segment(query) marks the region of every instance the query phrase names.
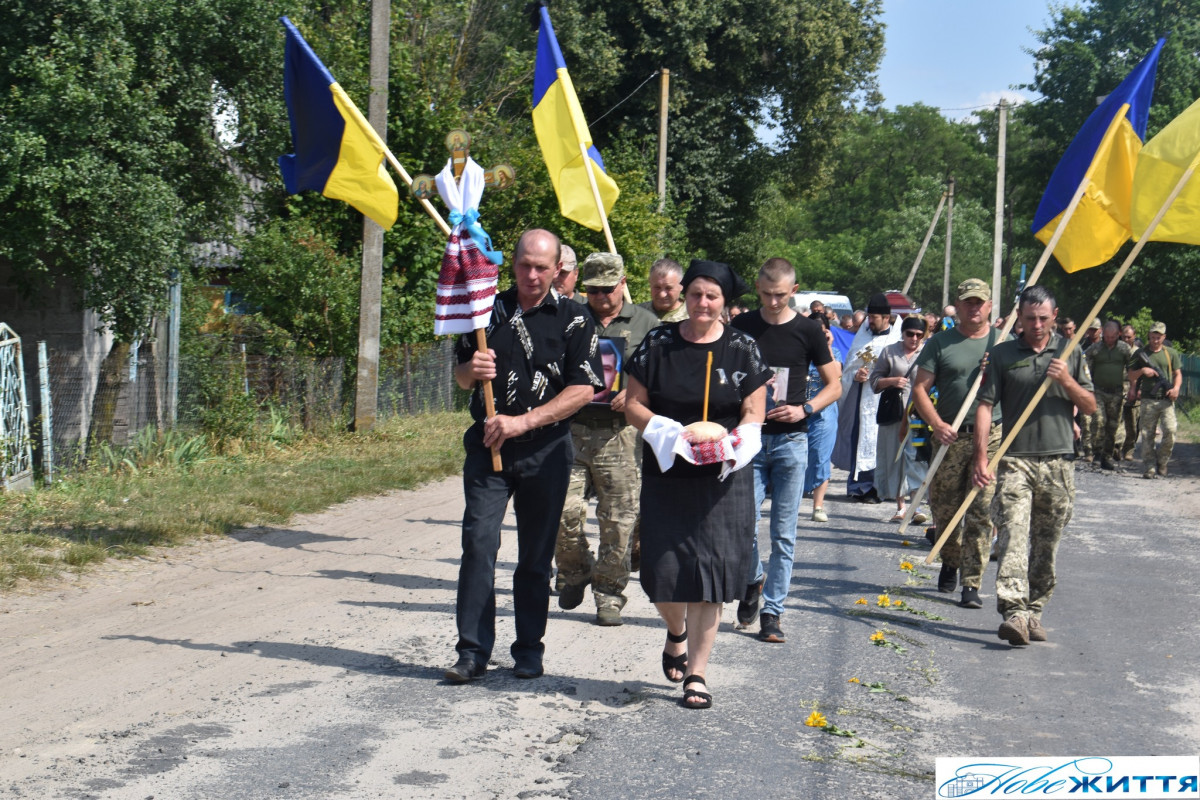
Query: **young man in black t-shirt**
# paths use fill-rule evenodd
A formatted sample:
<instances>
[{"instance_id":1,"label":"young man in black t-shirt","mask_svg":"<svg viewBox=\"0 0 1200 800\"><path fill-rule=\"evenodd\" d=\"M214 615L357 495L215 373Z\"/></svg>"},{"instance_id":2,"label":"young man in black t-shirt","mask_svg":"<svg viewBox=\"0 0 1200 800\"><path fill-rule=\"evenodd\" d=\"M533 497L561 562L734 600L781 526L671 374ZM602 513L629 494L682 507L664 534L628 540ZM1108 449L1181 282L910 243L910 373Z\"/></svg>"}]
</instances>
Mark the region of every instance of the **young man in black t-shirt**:
<instances>
[{"instance_id":1,"label":"young man in black t-shirt","mask_svg":"<svg viewBox=\"0 0 1200 800\"><path fill-rule=\"evenodd\" d=\"M754 337L767 362L776 374L773 385L768 388L768 410L762 433L762 449L753 461L757 521L768 484L772 489L771 552L765 572L758 553L757 536L753 548L753 567L744 601L739 603L738 621L747 626L760 617L759 639L771 642L786 641L779 624L792 573L798 513L807 465L807 418L840 398L841 386L821 325L794 312L789 302L798 288L794 268L785 258L771 258L762 265L755 285L762 309L736 316L730 325ZM826 386L808 403L805 399L809 362L815 364Z\"/></svg>"}]
</instances>

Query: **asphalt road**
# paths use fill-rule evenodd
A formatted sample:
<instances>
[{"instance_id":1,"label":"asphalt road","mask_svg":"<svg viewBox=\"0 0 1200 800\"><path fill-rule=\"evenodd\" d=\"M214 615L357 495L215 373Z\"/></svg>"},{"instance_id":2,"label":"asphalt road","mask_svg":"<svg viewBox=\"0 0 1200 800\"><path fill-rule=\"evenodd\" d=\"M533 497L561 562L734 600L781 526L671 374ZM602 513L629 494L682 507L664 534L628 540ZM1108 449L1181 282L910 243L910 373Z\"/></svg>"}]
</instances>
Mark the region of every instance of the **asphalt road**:
<instances>
[{"instance_id":1,"label":"asphalt road","mask_svg":"<svg viewBox=\"0 0 1200 800\"><path fill-rule=\"evenodd\" d=\"M788 643L767 644L723 622L709 675L716 706L707 712L679 708L679 689L663 680L658 663L664 629L633 580L623 628L596 628L590 601L571 613L553 608L544 678L518 682L508 659L511 552L505 544L498 588L500 641L487 676L465 687L447 686L440 674L453 660L453 603L461 496L454 481L345 505L278 530L255 530L165 556L162 563L123 562L79 581L0 599L0 640L6 689L0 695L0 796L48 798L667 798L932 798L936 756L1194 755L1200 740L1196 571L1200 509L1200 446L1180 445L1170 480L1151 481L1079 467L1077 511L1060 550L1059 587L1043 618L1051 641L1016 650L997 638L993 565L984 586L985 609L965 610L934 588L937 569L921 563L929 547L914 529L906 546L886 519L893 509L831 500L828 526L802 519L791 595L782 621ZM845 737L803 724L818 709ZM877 606L882 592L905 605Z\"/></svg>"}]
</instances>

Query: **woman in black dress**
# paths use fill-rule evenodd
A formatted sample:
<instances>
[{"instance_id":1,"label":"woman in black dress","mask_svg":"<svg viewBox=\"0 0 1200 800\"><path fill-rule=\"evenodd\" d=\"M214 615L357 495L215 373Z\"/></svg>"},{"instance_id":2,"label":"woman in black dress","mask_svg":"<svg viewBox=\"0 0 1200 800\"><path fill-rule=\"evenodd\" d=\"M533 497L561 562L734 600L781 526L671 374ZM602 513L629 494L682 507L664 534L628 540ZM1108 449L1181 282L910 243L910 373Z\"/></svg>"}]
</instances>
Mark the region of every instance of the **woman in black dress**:
<instances>
[{"instance_id":1,"label":"woman in black dress","mask_svg":"<svg viewBox=\"0 0 1200 800\"><path fill-rule=\"evenodd\" d=\"M759 449L760 430L765 414L766 385L772 374L752 338L721 323L721 311L748 288L726 264L694 260L683 278L688 320L661 326L648 334L628 365L626 419L643 432L646 441L641 495L642 585L668 626L668 642L663 654L663 670L668 680L684 683L683 705L692 709L711 707L711 695L697 687L705 687L707 665L720 621L723 603L742 598L749 566L751 538L755 535L753 475L746 467ZM707 372L708 378L707 420L721 424L730 435L704 448L709 458L691 449L699 437L684 427L703 419Z\"/></svg>"}]
</instances>

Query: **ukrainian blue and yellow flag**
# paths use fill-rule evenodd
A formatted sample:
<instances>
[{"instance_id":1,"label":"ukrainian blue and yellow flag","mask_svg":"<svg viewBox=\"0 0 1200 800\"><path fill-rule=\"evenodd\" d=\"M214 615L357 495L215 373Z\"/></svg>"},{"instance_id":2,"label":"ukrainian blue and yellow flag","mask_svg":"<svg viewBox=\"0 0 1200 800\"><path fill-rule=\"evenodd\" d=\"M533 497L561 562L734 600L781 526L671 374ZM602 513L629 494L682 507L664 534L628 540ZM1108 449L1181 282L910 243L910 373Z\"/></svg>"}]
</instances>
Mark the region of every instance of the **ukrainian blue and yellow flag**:
<instances>
[{"instance_id":1,"label":"ukrainian blue and yellow flag","mask_svg":"<svg viewBox=\"0 0 1200 800\"><path fill-rule=\"evenodd\" d=\"M288 194L312 189L327 197L343 200L387 230L397 219L399 198L396 186L383 164L386 145L315 54L289 19L284 16L281 20L286 29L284 89L295 153L281 156L278 160Z\"/></svg>"},{"instance_id":2,"label":"ukrainian blue and yellow flag","mask_svg":"<svg viewBox=\"0 0 1200 800\"><path fill-rule=\"evenodd\" d=\"M534 77L532 116L535 133L560 204L560 210L563 216L596 231L602 230L603 225L586 171L590 165L607 216L619 195L618 185L605 173L602 157L592 144L592 139L569 75L546 8L542 6L540 10L540 23ZM584 147L589 156L588 163L583 158Z\"/></svg>"},{"instance_id":3,"label":"ukrainian blue and yellow flag","mask_svg":"<svg viewBox=\"0 0 1200 800\"><path fill-rule=\"evenodd\" d=\"M1163 204L1188 169L1195 168L1200 157L1200 99L1173 120L1145 145L1140 154L1134 179L1131 221L1133 238L1140 240ZM1150 235L1149 241L1164 241L1200 245L1200 181L1193 176L1180 192Z\"/></svg>"},{"instance_id":4,"label":"ukrainian blue and yellow flag","mask_svg":"<svg viewBox=\"0 0 1200 800\"><path fill-rule=\"evenodd\" d=\"M1160 39L1154 48L1088 118L1056 167L1039 205L1032 226L1035 236L1044 243L1049 243L1070 200L1086 175L1091 176L1085 192L1053 252L1065 271L1072 272L1096 266L1112 258L1130 235L1130 217L1134 172L1145 135L1159 55L1165 40Z\"/></svg>"}]
</instances>

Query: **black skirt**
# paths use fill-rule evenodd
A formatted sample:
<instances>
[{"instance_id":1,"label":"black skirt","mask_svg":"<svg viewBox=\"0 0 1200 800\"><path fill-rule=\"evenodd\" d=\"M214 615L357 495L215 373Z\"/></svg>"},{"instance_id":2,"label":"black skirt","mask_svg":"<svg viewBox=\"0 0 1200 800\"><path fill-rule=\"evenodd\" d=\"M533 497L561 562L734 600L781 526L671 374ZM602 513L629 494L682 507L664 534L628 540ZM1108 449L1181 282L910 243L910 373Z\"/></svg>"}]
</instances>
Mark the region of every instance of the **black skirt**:
<instances>
[{"instance_id":1,"label":"black skirt","mask_svg":"<svg viewBox=\"0 0 1200 800\"><path fill-rule=\"evenodd\" d=\"M732 602L743 598L750 578L751 543L755 533L753 473L748 465L721 482L714 472L684 477L643 473L641 496L641 583L651 602ZM691 465L678 464L670 471Z\"/></svg>"}]
</instances>

